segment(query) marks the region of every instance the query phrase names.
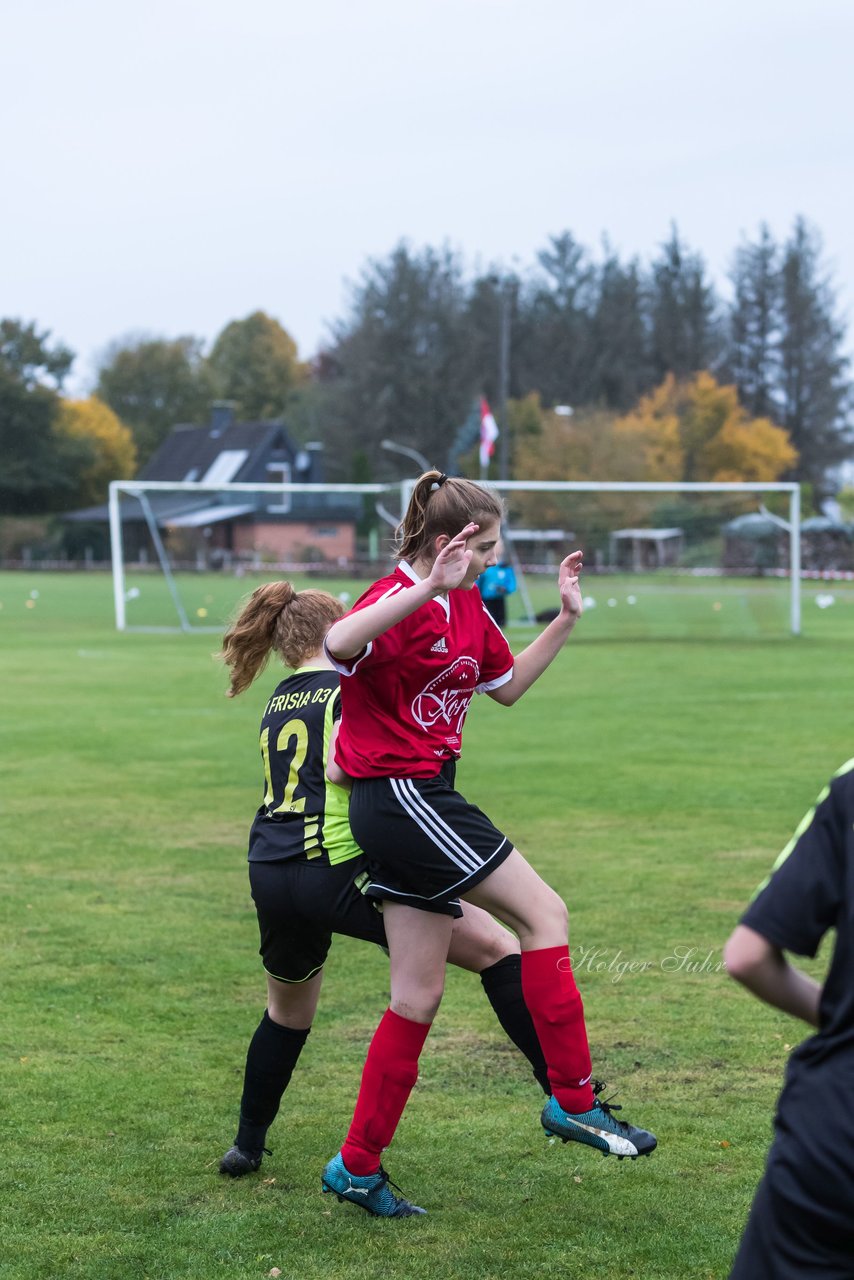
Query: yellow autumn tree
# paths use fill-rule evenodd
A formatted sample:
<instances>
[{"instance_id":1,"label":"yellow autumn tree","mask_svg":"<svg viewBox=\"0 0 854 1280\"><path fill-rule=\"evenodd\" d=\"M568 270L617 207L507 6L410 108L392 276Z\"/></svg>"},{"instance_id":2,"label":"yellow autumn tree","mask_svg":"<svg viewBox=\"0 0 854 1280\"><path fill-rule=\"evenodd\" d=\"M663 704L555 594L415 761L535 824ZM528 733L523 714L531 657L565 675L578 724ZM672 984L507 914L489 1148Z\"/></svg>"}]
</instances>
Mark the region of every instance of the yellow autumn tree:
<instances>
[{"instance_id":1,"label":"yellow autumn tree","mask_svg":"<svg viewBox=\"0 0 854 1280\"><path fill-rule=\"evenodd\" d=\"M130 478L134 475L137 460L135 444L130 430L104 402L94 396L84 400L63 400L61 407L57 429L68 437L88 444L91 459L82 467L79 478L78 502L83 505L101 502L106 496L110 480Z\"/></svg>"},{"instance_id":2,"label":"yellow autumn tree","mask_svg":"<svg viewBox=\"0 0 854 1280\"><path fill-rule=\"evenodd\" d=\"M711 373L703 371L680 383L672 375L639 401L635 409L620 418L604 410L580 410L570 415L543 409L536 394L508 405L515 474L518 479L657 482L677 481L774 482L795 465L798 456L786 432L766 418L751 419L739 403L735 387L719 385ZM547 525L580 531L589 545L604 545L611 528L645 526L661 520L661 496L641 493L556 494L547 492L513 495L510 509L517 522L541 528ZM696 505L697 512L716 511L716 498ZM677 523L668 512L667 524Z\"/></svg>"},{"instance_id":3,"label":"yellow autumn tree","mask_svg":"<svg viewBox=\"0 0 854 1280\"><path fill-rule=\"evenodd\" d=\"M659 482L682 479L685 461L681 439L679 405L676 382L671 374L652 392L642 398L634 410L614 423L614 450L616 469L613 479Z\"/></svg>"},{"instance_id":4,"label":"yellow autumn tree","mask_svg":"<svg viewBox=\"0 0 854 1280\"><path fill-rule=\"evenodd\" d=\"M617 416L607 410L583 409L570 414L543 409L538 395L532 394L523 399L509 402L508 413L513 446L514 473L517 478L529 480L642 480L646 478L642 456L635 447L627 447L616 435ZM564 528L575 527L595 510L603 520L634 520L643 518L647 504L645 499L629 495L600 494L593 498L574 493L557 494L546 492L513 495L512 506L516 519L536 527L551 525Z\"/></svg>"},{"instance_id":5,"label":"yellow autumn tree","mask_svg":"<svg viewBox=\"0 0 854 1280\"><path fill-rule=\"evenodd\" d=\"M766 418L751 419L739 403L736 388L719 384L710 372L701 371L688 381L678 382L670 375L651 393L641 399L636 409L618 421L614 433L623 450L643 459L643 479L733 482L773 482L794 466L798 457L787 432Z\"/></svg>"}]
</instances>

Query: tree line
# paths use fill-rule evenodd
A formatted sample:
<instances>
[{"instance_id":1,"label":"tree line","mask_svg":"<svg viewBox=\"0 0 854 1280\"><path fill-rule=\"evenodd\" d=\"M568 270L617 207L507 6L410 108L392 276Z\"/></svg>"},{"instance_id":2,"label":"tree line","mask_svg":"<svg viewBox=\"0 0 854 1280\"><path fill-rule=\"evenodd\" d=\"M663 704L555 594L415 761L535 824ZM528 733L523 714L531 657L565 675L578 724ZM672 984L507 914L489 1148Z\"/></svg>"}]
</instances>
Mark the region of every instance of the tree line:
<instances>
[{"instance_id":1,"label":"tree line","mask_svg":"<svg viewBox=\"0 0 854 1280\"><path fill-rule=\"evenodd\" d=\"M347 307L313 361L301 361L294 341L279 322L261 311L227 325L209 348L196 336L128 338L103 353L93 397L71 402L61 394L74 356L31 323L9 319L0 322L0 447L7 462L0 480L0 510L15 512L60 510L103 498L108 478L133 475L177 423L205 423L214 399L232 400L242 421L283 419L297 442L316 439L325 444L328 480L383 479L400 471L379 445L387 437L416 449L438 465L475 471L477 423L471 406L482 393L503 412L503 449L510 475L585 478L597 468L613 478L651 478L665 454L681 479L698 478L697 469L747 479L759 468L810 483L818 496L828 493L833 468L852 453L850 364L844 352L845 327L817 231L800 217L780 244L765 226L733 252L730 298L722 299L703 262L674 229L649 263L623 259L606 244L596 257L567 231L551 238L529 271L488 270L471 278L451 249L398 245L386 258L369 261L351 288ZM684 410L694 396L719 415L702 452L665 439L674 415L656 409L670 400Z\"/></svg>"}]
</instances>

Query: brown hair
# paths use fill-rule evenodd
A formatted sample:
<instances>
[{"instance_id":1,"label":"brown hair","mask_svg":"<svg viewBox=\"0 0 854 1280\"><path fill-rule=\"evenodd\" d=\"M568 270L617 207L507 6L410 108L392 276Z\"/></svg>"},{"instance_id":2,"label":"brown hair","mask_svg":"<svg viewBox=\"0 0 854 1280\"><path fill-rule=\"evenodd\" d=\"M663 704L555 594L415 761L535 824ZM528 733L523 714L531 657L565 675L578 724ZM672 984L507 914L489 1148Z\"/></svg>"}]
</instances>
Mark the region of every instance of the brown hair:
<instances>
[{"instance_id":1,"label":"brown hair","mask_svg":"<svg viewBox=\"0 0 854 1280\"><path fill-rule=\"evenodd\" d=\"M316 590L295 591L288 581L263 584L252 593L223 637L220 657L232 672L227 696L233 697L245 690L265 667L271 652L275 652L287 668L295 669L320 649L327 630L346 611L342 602L327 592Z\"/></svg>"},{"instance_id":2,"label":"brown hair","mask_svg":"<svg viewBox=\"0 0 854 1280\"><path fill-rule=\"evenodd\" d=\"M473 521L482 525L495 520L502 521L504 514L503 502L497 493L463 477L447 477L436 469L423 473L414 486L407 510L398 530L397 558L411 561L425 552L432 553L434 539L440 534L455 537L466 524Z\"/></svg>"}]
</instances>

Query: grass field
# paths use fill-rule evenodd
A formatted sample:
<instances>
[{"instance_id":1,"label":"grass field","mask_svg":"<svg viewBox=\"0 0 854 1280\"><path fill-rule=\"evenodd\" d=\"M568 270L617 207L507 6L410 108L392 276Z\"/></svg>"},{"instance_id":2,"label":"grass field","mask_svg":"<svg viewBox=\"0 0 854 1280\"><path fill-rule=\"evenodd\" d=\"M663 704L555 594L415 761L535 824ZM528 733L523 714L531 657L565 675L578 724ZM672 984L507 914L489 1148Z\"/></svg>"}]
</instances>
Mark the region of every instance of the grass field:
<instances>
[{"instance_id":1,"label":"grass field","mask_svg":"<svg viewBox=\"0 0 854 1280\"><path fill-rule=\"evenodd\" d=\"M113 629L111 584L105 576L0 573L0 652L3 672L2 913L4 956L0 1278L258 1280L278 1268L285 1280L543 1280L677 1280L725 1277L769 1141L772 1109L787 1054L804 1029L751 1000L721 972L721 948L745 902L828 775L853 753L850 702L854 587L832 587L834 607L820 609L806 589L803 637L788 639L779 589L659 581L589 582L596 603L553 668L512 712L480 699L469 717L460 781L569 901L576 972L585 1000L596 1073L618 1091L627 1117L658 1132L660 1148L650 1160L622 1163L544 1139L537 1119L542 1100L517 1054L503 1039L475 978L454 971L422 1064L421 1078L386 1163L408 1194L430 1211L427 1219L381 1223L319 1194L319 1171L344 1138L365 1048L387 998L387 964L375 949L340 939L332 951L320 1012L258 1176L230 1183L217 1175L217 1159L233 1138L246 1044L263 1007L256 930L244 866L246 833L260 793L256 724L274 670L236 703L227 701L212 635L118 635ZM215 579L195 579L187 606L222 616ZM516 648L534 633L519 625L509 633Z\"/></svg>"}]
</instances>

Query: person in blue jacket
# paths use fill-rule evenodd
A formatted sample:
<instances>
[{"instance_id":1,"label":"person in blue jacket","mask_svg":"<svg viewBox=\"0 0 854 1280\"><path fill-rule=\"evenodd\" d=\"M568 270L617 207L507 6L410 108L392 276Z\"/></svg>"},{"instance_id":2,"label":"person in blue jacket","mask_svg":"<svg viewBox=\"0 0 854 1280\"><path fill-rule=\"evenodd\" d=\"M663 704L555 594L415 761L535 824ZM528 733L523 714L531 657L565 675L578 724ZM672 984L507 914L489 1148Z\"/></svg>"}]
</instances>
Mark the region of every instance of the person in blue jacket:
<instances>
[{"instance_id":1,"label":"person in blue jacket","mask_svg":"<svg viewBox=\"0 0 854 1280\"><path fill-rule=\"evenodd\" d=\"M506 598L517 590L517 586L515 573L511 564L505 560L503 543L499 541L496 549L497 563L486 568L476 581L486 609L501 628L506 624Z\"/></svg>"}]
</instances>

